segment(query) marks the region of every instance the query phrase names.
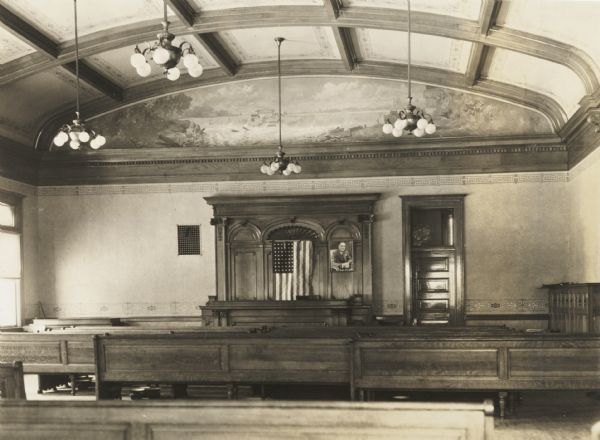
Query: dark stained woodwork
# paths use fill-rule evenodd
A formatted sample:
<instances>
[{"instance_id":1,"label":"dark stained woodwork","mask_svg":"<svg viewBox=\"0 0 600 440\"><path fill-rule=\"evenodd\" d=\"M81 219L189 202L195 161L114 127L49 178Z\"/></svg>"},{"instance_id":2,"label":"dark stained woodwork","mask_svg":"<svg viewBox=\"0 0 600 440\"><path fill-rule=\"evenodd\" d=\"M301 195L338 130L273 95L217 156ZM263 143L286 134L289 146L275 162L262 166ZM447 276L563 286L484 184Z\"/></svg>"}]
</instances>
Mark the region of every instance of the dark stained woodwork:
<instances>
[{"instance_id":1,"label":"dark stained woodwork","mask_svg":"<svg viewBox=\"0 0 600 440\"><path fill-rule=\"evenodd\" d=\"M207 304L201 307L203 320L206 326L216 327L239 326L342 326L359 324L363 325L369 323L371 319L371 306L362 304L353 304L343 300L303 300L291 306L288 302L278 301L220 301L210 300Z\"/></svg>"},{"instance_id":2,"label":"dark stained woodwork","mask_svg":"<svg viewBox=\"0 0 600 440\"><path fill-rule=\"evenodd\" d=\"M465 275L464 269L464 195L402 196L403 253L404 287L403 316L405 325L418 325L430 323L446 324L464 326ZM444 232L442 227L440 234L440 243L426 244L421 247L413 246L413 215L418 210L452 211L452 230Z\"/></svg>"},{"instance_id":3,"label":"dark stained woodwork","mask_svg":"<svg viewBox=\"0 0 600 440\"><path fill-rule=\"evenodd\" d=\"M353 30L349 28L339 27L332 27L335 40L343 62L345 67L349 71L353 71L357 63L357 54L354 46L352 34Z\"/></svg>"},{"instance_id":4,"label":"dark stained woodwork","mask_svg":"<svg viewBox=\"0 0 600 440\"><path fill-rule=\"evenodd\" d=\"M81 60L79 62L79 75L81 79L94 88L118 102L123 101L123 89L111 80L90 66L85 61ZM76 72L75 62L71 62L63 65L64 68L73 74Z\"/></svg>"},{"instance_id":5,"label":"dark stained woodwork","mask_svg":"<svg viewBox=\"0 0 600 440\"><path fill-rule=\"evenodd\" d=\"M58 45L44 34L21 18L2 5L0 5L0 22L9 30L19 38L34 47L43 54L46 58L50 58L54 59L58 57L59 53Z\"/></svg>"},{"instance_id":6,"label":"dark stained woodwork","mask_svg":"<svg viewBox=\"0 0 600 440\"><path fill-rule=\"evenodd\" d=\"M265 402L137 401L58 402L38 401L27 402L11 401L0 401L0 440L34 440L47 439L50 432L53 438L83 440L178 440L207 438L261 440L270 439L313 438L339 440L363 440L369 438L387 440L426 438L433 439L458 439L491 440L494 428L492 400L487 400L482 403L406 402L297 402L269 401Z\"/></svg>"},{"instance_id":7,"label":"dark stained woodwork","mask_svg":"<svg viewBox=\"0 0 600 440\"><path fill-rule=\"evenodd\" d=\"M470 56L465 75L465 81L467 86L473 86L481 77L482 71L487 59L489 47L484 45L480 43L473 43L471 51Z\"/></svg>"},{"instance_id":8,"label":"dark stained woodwork","mask_svg":"<svg viewBox=\"0 0 600 440\"><path fill-rule=\"evenodd\" d=\"M214 301L210 300L204 310L210 313L212 325L233 325L241 312L236 310L235 302L251 300L268 301L276 301L273 291L273 273L271 255L273 236L280 236L283 229L288 231L287 239L306 238L307 230L311 231L314 252L311 291L304 295L312 295L325 301L318 307L306 302L307 298L279 302L278 308L282 322L289 318L294 322L320 322L323 318L332 319L336 313L323 310L324 315L309 321L305 315L293 309L310 307L327 309L329 300L346 300L354 295L358 295L369 305L372 299L371 234L374 206L379 194L345 194L341 195L297 195L292 198L288 196L250 196L242 197L228 196L206 197L206 202L214 208L213 224L215 228L217 303L230 302L228 317L213 314L225 312L213 309ZM335 240L353 240L353 271L341 273L331 273L328 251ZM269 321L272 317L260 306L254 308L251 319ZM253 308L246 303L239 305L244 310L248 311ZM340 304L330 303L335 310ZM348 310L348 304L343 304L341 308Z\"/></svg>"},{"instance_id":9,"label":"dark stained woodwork","mask_svg":"<svg viewBox=\"0 0 600 440\"><path fill-rule=\"evenodd\" d=\"M548 291L549 315L550 315L549 330L570 334L587 333L600 334L600 283L560 283L562 284L543 285Z\"/></svg>"},{"instance_id":10,"label":"dark stained woodwork","mask_svg":"<svg viewBox=\"0 0 600 440\"><path fill-rule=\"evenodd\" d=\"M23 365L21 361L14 361L12 362L0 362L0 399L14 399L25 400L26 398L24 384Z\"/></svg>"},{"instance_id":11,"label":"dark stained woodwork","mask_svg":"<svg viewBox=\"0 0 600 440\"><path fill-rule=\"evenodd\" d=\"M228 76L235 76L239 68L236 61L223 42L217 33L201 33L199 34L194 34L194 38L200 43Z\"/></svg>"},{"instance_id":12,"label":"dark stained woodwork","mask_svg":"<svg viewBox=\"0 0 600 440\"><path fill-rule=\"evenodd\" d=\"M15 144L15 142L4 138L0 136L0 176L12 179L29 184L36 184L37 182L39 157L36 153L32 152L30 148L24 145Z\"/></svg>"}]
</instances>

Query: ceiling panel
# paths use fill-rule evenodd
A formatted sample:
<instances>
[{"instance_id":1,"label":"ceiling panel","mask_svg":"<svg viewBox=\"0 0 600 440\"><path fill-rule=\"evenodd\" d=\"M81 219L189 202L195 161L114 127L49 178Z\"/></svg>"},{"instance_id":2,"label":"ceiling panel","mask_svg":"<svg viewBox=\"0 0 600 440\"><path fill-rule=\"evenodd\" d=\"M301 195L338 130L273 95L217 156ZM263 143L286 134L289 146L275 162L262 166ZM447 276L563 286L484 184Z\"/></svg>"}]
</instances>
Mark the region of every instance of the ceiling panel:
<instances>
[{"instance_id":1,"label":"ceiling panel","mask_svg":"<svg viewBox=\"0 0 600 440\"><path fill-rule=\"evenodd\" d=\"M224 32L220 34L232 51L238 62L243 63L257 62L277 59L277 47L274 40L277 36L286 38L281 47L281 59L341 59L331 27L274 27L266 28L242 29Z\"/></svg>"},{"instance_id":2,"label":"ceiling panel","mask_svg":"<svg viewBox=\"0 0 600 440\"><path fill-rule=\"evenodd\" d=\"M323 6L323 0L191 0L191 4L197 13L203 10L211 10L226 9L246 7L271 6L292 5L290 6L301 5L308 5Z\"/></svg>"},{"instance_id":3,"label":"ceiling panel","mask_svg":"<svg viewBox=\"0 0 600 440\"><path fill-rule=\"evenodd\" d=\"M0 65L11 61L36 51L36 49L30 46L4 28L0 27Z\"/></svg>"},{"instance_id":4,"label":"ceiling panel","mask_svg":"<svg viewBox=\"0 0 600 440\"><path fill-rule=\"evenodd\" d=\"M74 116L76 96L75 91L75 77L64 69L59 67L20 79L0 88L0 102L10 102L10 106L6 105L0 106L0 124L8 125L12 124L20 130L28 133L31 138L35 137L34 129L42 116L52 109L60 109L72 103ZM99 92L82 82L81 87L81 100L84 102L100 96Z\"/></svg>"},{"instance_id":5,"label":"ceiling panel","mask_svg":"<svg viewBox=\"0 0 600 440\"><path fill-rule=\"evenodd\" d=\"M411 60L413 64L418 65L443 69L465 74L468 64L472 43L443 37L411 33L412 45ZM359 28L356 32L360 57L365 60L389 62L397 62L405 64L408 62L408 44L406 32Z\"/></svg>"},{"instance_id":6,"label":"ceiling panel","mask_svg":"<svg viewBox=\"0 0 600 440\"><path fill-rule=\"evenodd\" d=\"M134 51L134 46L129 46L105 52L86 58L87 62L100 72L105 74L123 87L129 87L140 83L158 79L162 76L163 70L151 60L150 63L152 70L151 75L145 78L140 77L130 63L130 58ZM179 45L183 41L189 42L192 46L200 61L200 63L204 69L217 68L218 64L214 61L202 46L196 39L189 36L183 36L181 37L176 37L173 41L175 45ZM178 67L185 73L185 68L181 61ZM148 45L140 44L139 46L142 50Z\"/></svg>"},{"instance_id":7,"label":"ceiling panel","mask_svg":"<svg viewBox=\"0 0 600 440\"><path fill-rule=\"evenodd\" d=\"M498 25L540 35L573 45L587 52L594 60L596 64L596 73L600 72L600 45L597 37L600 18L600 0L595 0L504 0L497 21Z\"/></svg>"},{"instance_id":8,"label":"ceiling panel","mask_svg":"<svg viewBox=\"0 0 600 440\"><path fill-rule=\"evenodd\" d=\"M585 89L583 84L575 73L562 65L512 51L503 49L494 49L488 66L482 75L492 80L499 81L537 91L554 98L563 108L569 117L577 110L579 101L585 94Z\"/></svg>"},{"instance_id":9,"label":"ceiling panel","mask_svg":"<svg viewBox=\"0 0 600 440\"><path fill-rule=\"evenodd\" d=\"M163 15L163 4L161 0L113 0L91 1L78 1L78 20L79 34L84 35L122 25L153 19L160 20ZM12 11L26 20L55 41L63 42L74 39L73 6L73 0L1 0L2 4Z\"/></svg>"},{"instance_id":10,"label":"ceiling panel","mask_svg":"<svg viewBox=\"0 0 600 440\"><path fill-rule=\"evenodd\" d=\"M481 7L481 0L411 0L411 10L436 14L454 16L473 20L477 20L479 16ZM407 10L407 0L342 0L343 6L348 7L352 6L361 7L366 7L387 8Z\"/></svg>"}]
</instances>

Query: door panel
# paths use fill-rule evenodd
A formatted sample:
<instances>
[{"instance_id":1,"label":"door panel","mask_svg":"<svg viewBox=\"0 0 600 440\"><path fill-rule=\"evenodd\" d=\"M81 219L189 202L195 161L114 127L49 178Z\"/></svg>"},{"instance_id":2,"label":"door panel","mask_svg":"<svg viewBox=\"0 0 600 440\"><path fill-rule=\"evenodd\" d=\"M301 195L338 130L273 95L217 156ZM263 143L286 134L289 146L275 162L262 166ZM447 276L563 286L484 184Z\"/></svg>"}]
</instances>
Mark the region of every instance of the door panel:
<instances>
[{"instance_id":1,"label":"door panel","mask_svg":"<svg viewBox=\"0 0 600 440\"><path fill-rule=\"evenodd\" d=\"M413 276L413 307L416 324L448 324L451 319L450 314L455 287L455 253L453 249L443 251L437 250L433 251L421 250L413 252L414 269Z\"/></svg>"}]
</instances>

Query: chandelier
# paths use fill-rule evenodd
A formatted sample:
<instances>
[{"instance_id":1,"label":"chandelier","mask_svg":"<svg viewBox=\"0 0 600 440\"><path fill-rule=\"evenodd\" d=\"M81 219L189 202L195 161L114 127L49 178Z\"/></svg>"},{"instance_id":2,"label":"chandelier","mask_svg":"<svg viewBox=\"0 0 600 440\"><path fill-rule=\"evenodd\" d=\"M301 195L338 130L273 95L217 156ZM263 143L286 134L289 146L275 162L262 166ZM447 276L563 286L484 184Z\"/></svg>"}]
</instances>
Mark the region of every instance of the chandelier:
<instances>
[{"instance_id":1,"label":"chandelier","mask_svg":"<svg viewBox=\"0 0 600 440\"><path fill-rule=\"evenodd\" d=\"M399 137L406 133L411 133L417 137L421 137L427 134L432 134L436 132L437 128L433 121L431 115L412 105L411 86L411 17L410 0L407 0L408 10L408 66L407 70L408 84L408 105L403 109L395 112L396 119L392 122L387 116L382 128L384 134L391 134L395 137Z\"/></svg>"},{"instance_id":2,"label":"chandelier","mask_svg":"<svg viewBox=\"0 0 600 440\"><path fill-rule=\"evenodd\" d=\"M180 60L183 59L183 64L187 69L189 75L195 78L199 77L203 73L203 69L199 62L198 58L189 42L183 41L178 47L172 43L176 36L168 31L169 23L167 19L167 7L165 0L163 6L164 13L163 28L162 32L156 35L158 39L141 51L137 44L130 58L130 62L140 77L148 77L151 73L151 67L146 58L151 58L155 63L163 68L163 73L169 80L174 81L178 79L181 74L180 70L177 66Z\"/></svg>"},{"instance_id":3,"label":"chandelier","mask_svg":"<svg viewBox=\"0 0 600 440\"><path fill-rule=\"evenodd\" d=\"M106 139L91 129L86 127L80 116L80 101L79 92L80 88L79 67L79 54L78 37L77 14L77 0L73 0L74 4L75 41L76 57L75 61L76 85L76 117L71 124L64 124L52 141L58 147L62 147L68 140L70 147L74 150L80 149L82 143L86 145L89 141L89 147L95 150L100 148L106 143Z\"/></svg>"},{"instance_id":4,"label":"chandelier","mask_svg":"<svg viewBox=\"0 0 600 440\"><path fill-rule=\"evenodd\" d=\"M282 144L281 102L281 44L285 39L281 37L275 38L278 49L278 96L279 110L278 115L279 137L279 142L278 151L274 159L269 163L265 163L260 167L260 171L264 174L271 176L277 173L281 175L288 176L294 173L300 173L302 169L298 162L289 158L285 157Z\"/></svg>"}]
</instances>

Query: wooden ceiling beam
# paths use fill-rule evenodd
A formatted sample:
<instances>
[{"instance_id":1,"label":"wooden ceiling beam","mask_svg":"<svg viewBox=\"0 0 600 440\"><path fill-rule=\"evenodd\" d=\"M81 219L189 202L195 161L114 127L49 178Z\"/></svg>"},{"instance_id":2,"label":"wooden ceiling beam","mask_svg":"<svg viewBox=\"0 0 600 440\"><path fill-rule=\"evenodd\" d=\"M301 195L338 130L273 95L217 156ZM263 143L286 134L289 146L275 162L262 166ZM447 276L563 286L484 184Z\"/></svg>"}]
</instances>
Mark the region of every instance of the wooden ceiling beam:
<instances>
[{"instance_id":1,"label":"wooden ceiling beam","mask_svg":"<svg viewBox=\"0 0 600 440\"><path fill-rule=\"evenodd\" d=\"M487 35L491 28L495 26L496 22L500 9L502 5L502 0L484 0L482 6L479 21L481 32L482 35Z\"/></svg>"},{"instance_id":2,"label":"wooden ceiling beam","mask_svg":"<svg viewBox=\"0 0 600 440\"><path fill-rule=\"evenodd\" d=\"M193 8L187 0L165 0L167 4L173 11L182 23L191 28L193 28L195 21L196 14Z\"/></svg>"},{"instance_id":3,"label":"wooden ceiling beam","mask_svg":"<svg viewBox=\"0 0 600 440\"><path fill-rule=\"evenodd\" d=\"M59 53L58 44L53 41L41 32L5 7L0 4L0 22L10 31L16 36L35 48L48 58L54 59L58 57Z\"/></svg>"},{"instance_id":4,"label":"wooden ceiling beam","mask_svg":"<svg viewBox=\"0 0 600 440\"><path fill-rule=\"evenodd\" d=\"M100 92L113 99L114 100L119 102L123 100L123 89L111 80L97 71L83 60L79 60L79 78ZM76 69L75 62L71 62L61 66L74 75L76 74Z\"/></svg>"},{"instance_id":5,"label":"wooden ceiling beam","mask_svg":"<svg viewBox=\"0 0 600 440\"><path fill-rule=\"evenodd\" d=\"M473 86L481 78L481 74L484 66L486 62L489 50L489 46L479 43L473 43L465 75L465 82L467 86Z\"/></svg>"},{"instance_id":6,"label":"wooden ceiling beam","mask_svg":"<svg viewBox=\"0 0 600 440\"><path fill-rule=\"evenodd\" d=\"M217 33L203 33L193 35L196 39L217 63L224 72L230 77L235 75L238 69L238 64L227 48L222 40Z\"/></svg>"},{"instance_id":7,"label":"wooden ceiling beam","mask_svg":"<svg viewBox=\"0 0 600 440\"><path fill-rule=\"evenodd\" d=\"M341 0L324 0L324 7L325 7L328 14L334 20L338 18L341 14L342 8L343 10L343 5Z\"/></svg>"},{"instance_id":8,"label":"wooden ceiling beam","mask_svg":"<svg viewBox=\"0 0 600 440\"><path fill-rule=\"evenodd\" d=\"M358 58L352 34L354 29L339 27L333 27L334 37L343 63L348 71L352 71L356 67Z\"/></svg>"},{"instance_id":9,"label":"wooden ceiling beam","mask_svg":"<svg viewBox=\"0 0 600 440\"><path fill-rule=\"evenodd\" d=\"M477 21L415 11L412 15L413 32L474 42L515 51L564 65L574 71L585 85L588 95L598 88L599 84L593 67L595 62L583 51L557 41L525 32L496 27L490 28L487 35L481 34L485 22L493 23L490 7L492 0L488 0L485 7L488 19ZM334 22L325 7L317 6L271 6L267 7L250 7L216 11L207 11L195 16L193 30L199 33L210 33L242 28L250 28L274 26L332 26L346 28L369 28L407 31L407 11L380 8L346 7ZM147 39L153 39L160 28L160 23L147 21L137 25L122 26L86 36L81 42L81 53L86 56L134 44ZM59 60L52 60L38 56L24 57L6 64L0 71L0 85L74 59L74 45L70 42L61 46ZM169 28L177 35L183 35L190 32L188 24L177 22Z\"/></svg>"}]
</instances>

